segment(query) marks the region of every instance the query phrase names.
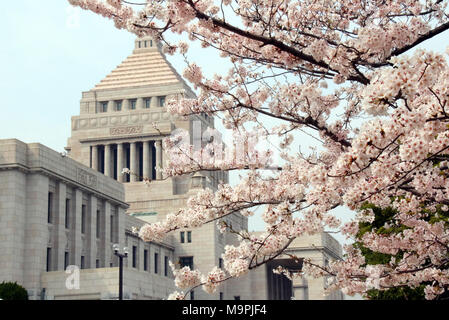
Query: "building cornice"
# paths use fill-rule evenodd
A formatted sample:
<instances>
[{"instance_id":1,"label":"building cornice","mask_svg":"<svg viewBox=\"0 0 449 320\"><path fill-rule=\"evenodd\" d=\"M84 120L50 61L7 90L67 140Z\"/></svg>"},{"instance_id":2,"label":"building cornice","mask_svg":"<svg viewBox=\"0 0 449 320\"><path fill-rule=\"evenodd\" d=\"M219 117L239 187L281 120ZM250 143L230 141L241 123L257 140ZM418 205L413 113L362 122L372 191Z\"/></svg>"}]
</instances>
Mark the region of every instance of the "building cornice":
<instances>
[{"instance_id":1,"label":"building cornice","mask_svg":"<svg viewBox=\"0 0 449 320\"><path fill-rule=\"evenodd\" d=\"M80 189L87 193L96 195L116 205L118 205L125 209L129 208L129 205L125 202L112 197L100 191L89 186L55 172L44 167L29 167L19 163L10 163L6 164L0 164L0 170L18 170L24 173L29 174L42 174L49 177L62 181L71 187Z\"/></svg>"},{"instance_id":2,"label":"building cornice","mask_svg":"<svg viewBox=\"0 0 449 320\"><path fill-rule=\"evenodd\" d=\"M149 241L144 243L156 245L170 250L173 251L175 250L175 247L171 245L164 242L154 241ZM131 230L127 229L125 230L125 234L131 237L141 240L139 236L132 232Z\"/></svg>"},{"instance_id":3,"label":"building cornice","mask_svg":"<svg viewBox=\"0 0 449 320\"><path fill-rule=\"evenodd\" d=\"M342 257L337 253L327 247L323 246L312 246L308 247L290 247L285 250L286 253L291 253L301 251L299 252L310 251L314 251L312 252L320 251L324 252L329 255L333 258L337 260L342 260Z\"/></svg>"}]
</instances>

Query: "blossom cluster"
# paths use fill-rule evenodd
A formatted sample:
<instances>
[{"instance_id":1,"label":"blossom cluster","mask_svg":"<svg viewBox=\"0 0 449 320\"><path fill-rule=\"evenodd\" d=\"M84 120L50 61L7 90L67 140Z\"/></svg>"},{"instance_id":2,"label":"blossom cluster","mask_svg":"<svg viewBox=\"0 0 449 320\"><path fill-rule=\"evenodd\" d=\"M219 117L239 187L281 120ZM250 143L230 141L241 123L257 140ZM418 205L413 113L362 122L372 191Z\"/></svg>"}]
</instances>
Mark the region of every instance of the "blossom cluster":
<instances>
[{"instance_id":1,"label":"blossom cluster","mask_svg":"<svg viewBox=\"0 0 449 320\"><path fill-rule=\"evenodd\" d=\"M176 269L172 262L170 265L172 271L175 278L175 284L178 288L183 289L184 289L196 286L200 284L201 282L201 273L197 270L191 270L190 267L186 266L182 268L178 269Z\"/></svg>"},{"instance_id":2,"label":"blossom cluster","mask_svg":"<svg viewBox=\"0 0 449 320\"><path fill-rule=\"evenodd\" d=\"M205 291L210 294L214 293L221 283L226 279L226 275L224 271L218 267L214 267L208 274L207 276L203 276L202 280L203 286L202 286Z\"/></svg>"},{"instance_id":3,"label":"blossom cluster","mask_svg":"<svg viewBox=\"0 0 449 320\"><path fill-rule=\"evenodd\" d=\"M336 229L352 239L359 233L359 223L373 223L374 213L364 208L366 202L378 208L394 210L395 214L381 229L395 232L381 232L374 227L359 239L364 247L393 257L389 263L367 266L360 250L350 245L345 247L345 258L322 267L304 259L304 272L317 277L329 276L329 290L340 288L346 294L364 293L371 289L383 290L397 286L416 287L424 283L426 298L435 299L449 290L448 269L449 228L444 218L448 216L449 194L449 68L446 54L424 50L409 51L419 44L449 29L448 1L417 1L409 0L387 1L297 1L293 0L197 1L147 1L140 9L120 1L68 0L72 4L112 19L118 28L124 28L140 36L149 35L164 44L164 52L171 54L178 52L186 57L190 49L185 40L175 44L166 35L169 31L184 35L191 41L199 41L202 47L215 49L231 65L227 73L206 77L201 61L189 62L183 76L198 90L195 98L182 97L168 102L170 113L190 119L195 115L217 116L230 134L232 142L226 145L216 131L207 129L192 145L188 132L179 131L163 141L168 160L162 172L167 177L190 175L203 171L244 171L236 184L219 183L217 188L206 188L191 196L186 207L167 215L165 220L142 227L138 234L147 241L160 240L172 230L225 220L234 215L252 216L259 207L267 230L261 235L249 235L243 230L235 230L228 224L219 224L222 231L229 230L238 235L238 244L226 246L223 256L224 270L213 269L207 277L185 267L176 271L176 283L183 289L203 283L206 291L213 292L216 284L229 277L238 277L279 255L294 238ZM344 224L332 213L336 207L347 207L358 213ZM303 143L304 133L318 143L309 153L293 150L294 145ZM264 143L274 137L278 137L277 143ZM279 151L280 160L274 158L274 150ZM175 293L171 298L178 298L183 294Z\"/></svg>"}]
</instances>

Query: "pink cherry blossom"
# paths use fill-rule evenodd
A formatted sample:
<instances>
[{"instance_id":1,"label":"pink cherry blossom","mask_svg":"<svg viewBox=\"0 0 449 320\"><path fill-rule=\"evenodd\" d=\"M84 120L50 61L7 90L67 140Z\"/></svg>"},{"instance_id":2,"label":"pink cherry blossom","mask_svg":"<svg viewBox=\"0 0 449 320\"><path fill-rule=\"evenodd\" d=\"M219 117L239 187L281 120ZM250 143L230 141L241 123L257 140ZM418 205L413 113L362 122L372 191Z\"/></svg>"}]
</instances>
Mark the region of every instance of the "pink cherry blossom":
<instances>
[{"instance_id":1,"label":"pink cherry blossom","mask_svg":"<svg viewBox=\"0 0 449 320\"><path fill-rule=\"evenodd\" d=\"M168 215L165 220L142 227L138 234L146 241L160 240L168 233L181 228L191 228L218 222L219 229L238 235L239 244L225 246L223 270L213 269L208 275L186 268L174 270L176 284L183 290L202 285L207 292L214 292L219 282L243 275L281 254L296 237L337 229L350 239L357 235L359 223L372 223L374 214L362 206L366 203L395 210L395 215L383 228L403 227L400 232L383 234L374 229L365 233L360 241L365 247L380 253L395 255L402 251L402 259L392 258L389 263L367 267L362 252L351 245L345 246L345 258L323 267L305 258L303 272L316 277L328 276L328 291L338 289L347 294L363 293L372 288L382 290L397 286L416 287L423 283L431 283L425 287L426 299L436 299L449 289L449 228L443 218L448 215L449 199L449 77L448 54L413 48L449 29L448 1L376 1L341 1L249 0L245 1L179 0L143 1L143 6L133 6L122 1L68 0L72 4L113 20L117 28L125 29L139 36L149 35L162 44L168 54L181 54L187 58L190 42L198 41L202 47L216 50L219 57L230 64L229 72L206 77L201 59L189 61L184 76L198 92L195 98L184 97L168 102L168 110L176 116L188 118L201 114L216 117L229 132L232 142L225 145L211 128L200 140L199 147L190 143L189 133L179 130L163 141L168 157L163 173L167 177L194 174L198 172L238 172L242 176L234 186L220 181L215 188L206 188L191 197L186 207ZM251 216L259 207L267 227L262 235L256 236L225 223L227 217L233 215ZM352 220L343 224L331 211L338 207L346 207L356 212ZM302 144L305 134L317 143L311 152L296 151L294 145ZM172 31L184 38L178 44L166 36ZM183 298L185 293L173 293L170 298Z\"/></svg>"}]
</instances>

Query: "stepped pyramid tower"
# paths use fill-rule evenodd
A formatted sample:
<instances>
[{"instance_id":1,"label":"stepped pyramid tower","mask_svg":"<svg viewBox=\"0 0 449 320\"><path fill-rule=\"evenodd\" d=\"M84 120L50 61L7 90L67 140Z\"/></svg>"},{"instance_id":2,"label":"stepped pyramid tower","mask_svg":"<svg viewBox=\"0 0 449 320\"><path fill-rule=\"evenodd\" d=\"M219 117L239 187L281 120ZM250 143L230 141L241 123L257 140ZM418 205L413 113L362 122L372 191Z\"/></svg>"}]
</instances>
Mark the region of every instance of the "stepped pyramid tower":
<instances>
[{"instance_id":1,"label":"stepped pyramid tower","mask_svg":"<svg viewBox=\"0 0 449 320\"><path fill-rule=\"evenodd\" d=\"M228 182L228 172L205 172L189 176L170 178L163 177L155 168L163 166L168 157L162 146L162 139L177 129L187 130L192 138L193 125L200 123L202 131L214 126L214 119L205 115L194 115L185 120L172 115L168 112L165 104L169 99L192 98L196 95L166 59L159 43L149 37L136 38L133 52L119 65L92 89L83 93L80 105L80 114L72 117L71 122L72 135L68 140L66 150L70 157L124 184L125 190L125 200L129 205L127 214L147 222L161 221L168 214L186 206L187 198L202 188L216 189L219 181ZM194 230L181 230L170 235L175 259L181 266L188 265L206 272L221 263L221 255L224 251L224 246L236 242L235 235L220 234L214 222ZM216 295L209 295L198 288L194 294L194 299L231 299L236 296L249 297L249 283L240 279L238 285L232 281L227 282ZM239 214L226 217L226 221L232 224L234 229L247 229L247 218ZM122 174L122 168L128 168L137 175ZM149 188L143 181L143 176L152 179Z\"/></svg>"},{"instance_id":2,"label":"stepped pyramid tower","mask_svg":"<svg viewBox=\"0 0 449 320\"><path fill-rule=\"evenodd\" d=\"M148 37L135 40L135 49L126 59L90 91L83 92L81 101L80 115L72 117L72 135L68 140L67 150L70 156L83 164L99 171L112 178L125 183L126 200L130 205L128 213L141 216L150 221L155 220L150 217L156 213L160 216L183 203L182 199L187 196L194 180L199 180L209 187L216 188L218 180L228 181L227 173L205 173L200 176L166 179L154 168L163 167L167 156L162 147L162 139L170 135L173 130L183 129L191 133L194 121L200 122L202 130L214 126L214 119L206 115L194 116L184 120L170 114L165 107L166 101L183 97L195 97L194 93L165 58L158 43ZM150 188L144 186L141 182L145 176L153 180ZM128 168L137 175L122 175L122 168Z\"/></svg>"}]
</instances>

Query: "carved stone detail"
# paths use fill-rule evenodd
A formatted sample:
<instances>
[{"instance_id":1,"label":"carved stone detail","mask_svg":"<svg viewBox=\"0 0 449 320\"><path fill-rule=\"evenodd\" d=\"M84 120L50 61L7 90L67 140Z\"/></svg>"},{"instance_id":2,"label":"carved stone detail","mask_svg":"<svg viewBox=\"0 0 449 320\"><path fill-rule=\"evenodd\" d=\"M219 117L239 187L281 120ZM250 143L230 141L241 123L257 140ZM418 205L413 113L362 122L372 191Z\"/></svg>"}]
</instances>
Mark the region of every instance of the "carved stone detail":
<instances>
[{"instance_id":1,"label":"carved stone detail","mask_svg":"<svg viewBox=\"0 0 449 320\"><path fill-rule=\"evenodd\" d=\"M77 181L80 183L90 187L96 187L97 185L97 177L94 175L80 168L77 168Z\"/></svg>"},{"instance_id":2,"label":"carved stone detail","mask_svg":"<svg viewBox=\"0 0 449 320\"><path fill-rule=\"evenodd\" d=\"M122 127L110 128L110 135L120 135L133 134L142 133L143 131L143 126L129 126L127 127Z\"/></svg>"}]
</instances>

